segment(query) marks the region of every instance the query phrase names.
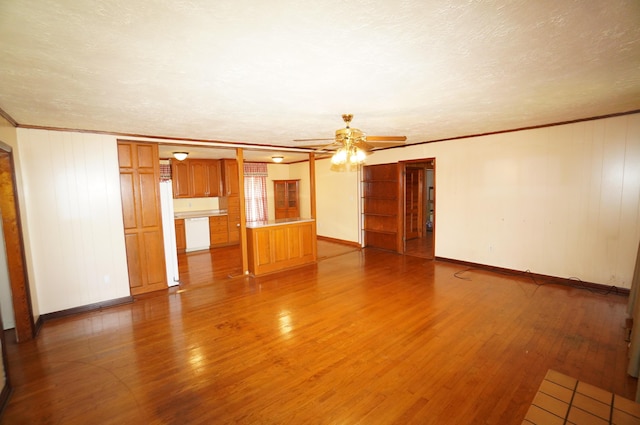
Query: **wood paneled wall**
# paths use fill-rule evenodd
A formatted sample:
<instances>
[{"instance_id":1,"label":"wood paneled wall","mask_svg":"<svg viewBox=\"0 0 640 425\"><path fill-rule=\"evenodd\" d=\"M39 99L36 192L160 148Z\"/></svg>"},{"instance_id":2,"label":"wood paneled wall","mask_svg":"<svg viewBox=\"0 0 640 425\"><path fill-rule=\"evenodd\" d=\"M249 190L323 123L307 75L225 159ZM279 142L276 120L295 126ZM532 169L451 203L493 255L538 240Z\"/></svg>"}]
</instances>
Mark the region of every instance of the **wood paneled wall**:
<instances>
[{"instance_id":1,"label":"wood paneled wall","mask_svg":"<svg viewBox=\"0 0 640 425\"><path fill-rule=\"evenodd\" d=\"M640 113L622 116L535 129L455 140L376 152L367 158L367 164L385 163L435 157L438 164L436 172L436 256L565 278L575 278L590 282L626 288L630 286L640 229Z\"/></svg>"},{"instance_id":2,"label":"wood paneled wall","mask_svg":"<svg viewBox=\"0 0 640 425\"><path fill-rule=\"evenodd\" d=\"M33 271L32 282L39 313L44 314L128 296L129 292L119 180L116 138L104 135L23 129L18 129L18 145L25 199L24 211L27 218L29 250L26 257Z\"/></svg>"}]
</instances>

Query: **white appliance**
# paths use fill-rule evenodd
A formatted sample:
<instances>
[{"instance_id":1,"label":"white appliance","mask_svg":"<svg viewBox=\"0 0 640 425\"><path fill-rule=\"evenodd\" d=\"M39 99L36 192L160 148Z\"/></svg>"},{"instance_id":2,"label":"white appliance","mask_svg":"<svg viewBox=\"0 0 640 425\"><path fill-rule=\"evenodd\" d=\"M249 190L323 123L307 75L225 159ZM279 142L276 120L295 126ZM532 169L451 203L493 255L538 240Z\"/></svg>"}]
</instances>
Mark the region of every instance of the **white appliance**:
<instances>
[{"instance_id":1,"label":"white appliance","mask_svg":"<svg viewBox=\"0 0 640 425\"><path fill-rule=\"evenodd\" d=\"M174 216L172 185L172 180L160 182L160 188L161 208L163 228L164 246L167 280L169 286L174 286L179 284L179 277L177 251Z\"/></svg>"},{"instance_id":2,"label":"white appliance","mask_svg":"<svg viewBox=\"0 0 640 425\"><path fill-rule=\"evenodd\" d=\"M210 245L209 217L195 217L193 218L185 218L186 253L187 252L202 250L209 250Z\"/></svg>"}]
</instances>

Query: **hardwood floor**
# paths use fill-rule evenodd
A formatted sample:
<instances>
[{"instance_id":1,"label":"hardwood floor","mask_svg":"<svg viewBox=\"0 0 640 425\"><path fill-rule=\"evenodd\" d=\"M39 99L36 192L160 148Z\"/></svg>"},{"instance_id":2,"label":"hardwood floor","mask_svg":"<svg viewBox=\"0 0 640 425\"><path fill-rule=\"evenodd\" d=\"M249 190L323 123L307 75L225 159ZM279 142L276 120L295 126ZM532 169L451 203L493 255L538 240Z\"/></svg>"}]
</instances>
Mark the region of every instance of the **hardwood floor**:
<instances>
[{"instance_id":1,"label":"hardwood floor","mask_svg":"<svg viewBox=\"0 0 640 425\"><path fill-rule=\"evenodd\" d=\"M434 247L433 238L434 236L432 232L426 232L423 237L419 238L410 239L405 242L405 254L407 255L429 259L434 259Z\"/></svg>"},{"instance_id":2,"label":"hardwood floor","mask_svg":"<svg viewBox=\"0 0 640 425\"><path fill-rule=\"evenodd\" d=\"M626 376L625 297L550 284L538 285L529 279L478 271L466 271L458 265L370 249L358 250L329 257L314 265L258 278L234 277L239 269L239 250L232 248L181 256L180 270L184 280L180 287L136 297L132 304L45 322L37 339L23 343L8 342L7 349L14 392L2 418L3 424L208 424L217 423L302 424L364 423L369 424L520 424L548 368L629 398L634 398L636 380Z\"/></svg>"}]
</instances>

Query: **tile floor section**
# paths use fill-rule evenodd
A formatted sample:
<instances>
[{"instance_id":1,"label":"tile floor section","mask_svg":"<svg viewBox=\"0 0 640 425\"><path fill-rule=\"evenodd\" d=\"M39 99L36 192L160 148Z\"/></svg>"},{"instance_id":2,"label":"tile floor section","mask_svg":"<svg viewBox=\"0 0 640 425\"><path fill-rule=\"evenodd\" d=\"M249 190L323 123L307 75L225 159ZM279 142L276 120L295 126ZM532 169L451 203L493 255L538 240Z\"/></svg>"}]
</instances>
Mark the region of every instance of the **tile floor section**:
<instances>
[{"instance_id":1,"label":"tile floor section","mask_svg":"<svg viewBox=\"0 0 640 425\"><path fill-rule=\"evenodd\" d=\"M522 424L527 425L561 425L565 424L582 425L605 425L610 424L623 425L640 424L640 405L631 400L618 396L555 371L549 369L532 403Z\"/></svg>"}]
</instances>

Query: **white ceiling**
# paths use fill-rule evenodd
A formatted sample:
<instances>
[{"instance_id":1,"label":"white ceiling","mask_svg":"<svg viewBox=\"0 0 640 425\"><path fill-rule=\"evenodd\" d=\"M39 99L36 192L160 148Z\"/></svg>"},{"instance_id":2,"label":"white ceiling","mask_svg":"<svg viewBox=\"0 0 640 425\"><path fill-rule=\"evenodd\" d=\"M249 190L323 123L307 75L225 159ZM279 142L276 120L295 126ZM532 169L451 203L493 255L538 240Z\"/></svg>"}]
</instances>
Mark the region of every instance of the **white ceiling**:
<instances>
[{"instance_id":1,"label":"white ceiling","mask_svg":"<svg viewBox=\"0 0 640 425\"><path fill-rule=\"evenodd\" d=\"M254 0L100 0L88 2L73 0L3 0L0 4L0 108L19 125L103 131L128 134L289 147L302 145L292 139L331 137L343 124L340 114L354 113L353 126L375 135L406 135L411 143L526 127L640 110L640 0L501 0L491 1L359 0L268 1Z\"/></svg>"}]
</instances>

